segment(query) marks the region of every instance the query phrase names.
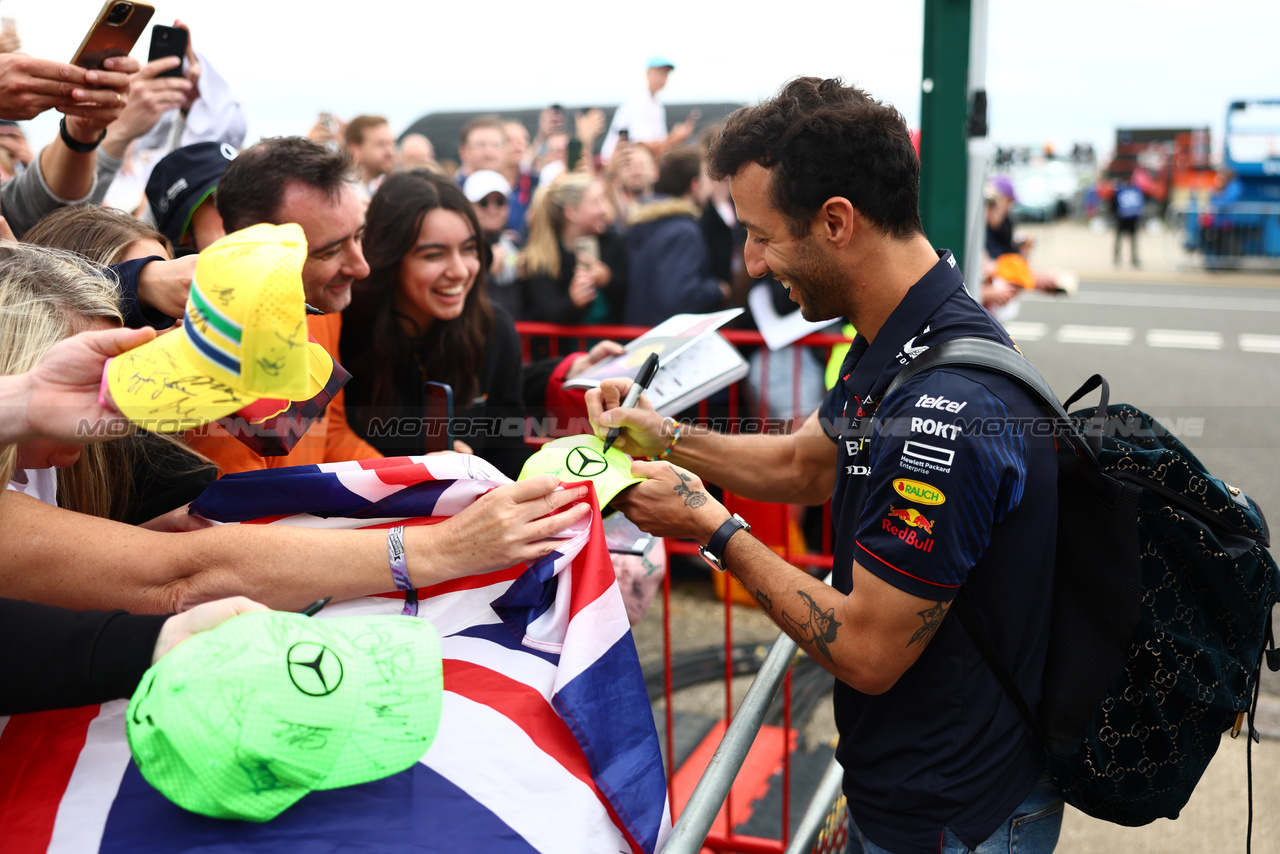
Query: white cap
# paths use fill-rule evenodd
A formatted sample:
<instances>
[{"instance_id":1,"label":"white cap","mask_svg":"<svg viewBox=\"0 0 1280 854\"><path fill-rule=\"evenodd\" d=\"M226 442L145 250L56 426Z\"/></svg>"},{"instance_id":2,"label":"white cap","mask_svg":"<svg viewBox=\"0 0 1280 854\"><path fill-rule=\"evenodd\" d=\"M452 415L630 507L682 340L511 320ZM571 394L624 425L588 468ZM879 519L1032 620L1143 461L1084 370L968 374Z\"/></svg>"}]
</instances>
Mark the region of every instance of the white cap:
<instances>
[{"instance_id":1,"label":"white cap","mask_svg":"<svg viewBox=\"0 0 1280 854\"><path fill-rule=\"evenodd\" d=\"M507 197L511 191L510 185L503 175L496 171L490 170L479 170L467 177L463 186L464 194L470 202L477 203L495 191Z\"/></svg>"}]
</instances>

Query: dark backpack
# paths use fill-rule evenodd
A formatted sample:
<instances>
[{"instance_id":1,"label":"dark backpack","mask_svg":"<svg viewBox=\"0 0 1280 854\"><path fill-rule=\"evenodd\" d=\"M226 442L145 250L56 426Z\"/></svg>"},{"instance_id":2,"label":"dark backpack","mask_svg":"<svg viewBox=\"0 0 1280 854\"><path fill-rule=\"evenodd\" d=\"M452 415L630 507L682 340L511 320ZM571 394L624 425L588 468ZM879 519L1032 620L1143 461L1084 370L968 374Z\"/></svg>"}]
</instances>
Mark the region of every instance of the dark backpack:
<instances>
[{"instance_id":1,"label":"dark backpack","mask_svg":"<svg viewBox=\"0 0 1280 854\"><path fill-rule=\"evenodd\" d=\"M1280 654L1272 638L1271 609L1280 594L1280 573L1269 553L1268 527L1257 505L1239 489L1211 475L1189 450L1146 414L1127 404L1110 405L1107 381L1095 374L1065 405L1100 387L1101 405L1068 415L1038 371L1016 351L991 341L963 337L930 348L899 373L884 397L918 373L949 365L974 367L1018 380L1052 414L1059 455L1057 548L1050 639L1038 716L1031 713L962 588L952 609L1046 749L1048 772L1068 803L1093 816L1127 826L1141 826L1161 817L1176 818L1214 754L1225 730L1238 727L1249 712L1249 737L1256 738L1252 718L1264 650L1271 670L1280 669Z\"/></svg>"}]
</instances>

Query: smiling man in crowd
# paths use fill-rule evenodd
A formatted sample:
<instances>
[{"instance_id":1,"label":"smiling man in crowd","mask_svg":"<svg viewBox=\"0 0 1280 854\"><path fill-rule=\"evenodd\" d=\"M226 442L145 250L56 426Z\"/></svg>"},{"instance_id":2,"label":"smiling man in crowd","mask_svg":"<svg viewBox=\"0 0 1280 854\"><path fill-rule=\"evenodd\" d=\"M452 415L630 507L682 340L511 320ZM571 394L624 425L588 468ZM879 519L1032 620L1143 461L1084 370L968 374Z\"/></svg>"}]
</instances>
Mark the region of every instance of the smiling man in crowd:
<instances>
[{"instance_id":1,"label":"smiling man in crowd","mask_svg":"<svg viewBox=\"0 0 1280 854\"><path fill-rule=\"evenodd\" d=\"M217 208L228 233L260 223L299 223L307 240L307 257L301 274L307 303L325 314L308 316L308 332L337 360L342 310L350 303L352 284L370 273L363 253L364 213L352 179L349 157L300 136L265 139L241 153L226 169L216 192ZM213 423L201 434L187 434L188 444L214 461L224 473L258 469L381 457L375 449L355 434L346 421L344 394L340 391L287 456L261 457Z\"/></svg>"}]
</instances>

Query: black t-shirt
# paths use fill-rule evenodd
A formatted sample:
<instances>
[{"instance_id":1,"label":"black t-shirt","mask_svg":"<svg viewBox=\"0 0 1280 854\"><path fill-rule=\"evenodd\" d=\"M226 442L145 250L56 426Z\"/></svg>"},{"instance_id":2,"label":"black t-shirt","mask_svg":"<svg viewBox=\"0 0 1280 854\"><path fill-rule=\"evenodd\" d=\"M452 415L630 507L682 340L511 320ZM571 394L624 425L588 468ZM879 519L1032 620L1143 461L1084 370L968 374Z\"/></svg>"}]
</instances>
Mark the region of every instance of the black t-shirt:
<instances>
[{"instance_id":1,"label":"black t-shirt","mask_svg":"<svg viewBox=\"0 0 1280 854\"><path fill-rule=\"evenodd\" d=\"M1038 704L1047 642L1056 524L1056 462L1052 437L1031 426L1047 424L1029 395L1009 379L976 369L948 368L927 372L906 383L876 412L886 389L899 370L931 345L960 336L978 336L1013 346L1005 331L970 297L950 252L943 252L937 265L910 289L871 344L859 334L820 413L837 445L839 467L833 498L835 588L850 593L853 561L896 588L931 602L951 602L962 584L1030 705ZM838 681L834 701L849 808L862 831L876 844L896 852L936 851L945 827L973 847L991 834L1029 793L1044 765L1038 743L957 619L947 617L916 663L884 695L867 696ZM862 439L874 412L881 426Z\"/></svg>"},{"instance_id":2,"label":"black t-shirt","mask_svg":"<svg viewBox=\"0 0 1280 854\"><path fill-rule=\"evenodd\" d=\"M532 451L524 442L524 420L526 413L522 393L521 340L508 313L494 306L494 325L477 378L478 395L466 398L454 389L454 419L452 425L456 438L468 444L479 455L514 480ZM431 366L420 364L420 360L406 360L401 364L384 367L392 373L397 398L391 407L376 412L369 404L369 385L355 374L346 388L347 416L352 428L385 456L420 455L428 450L427 442L439 438L428 436L427 403L423 382L433 377ZM364 364L362 346L367 346L353 324L344 324L341 351L352 365Z\"/></svg>"},{"instance_id":3,"label":"black t-shirt","mask_svg":"<svg viewBox=\"0 0 1280 854\"><path fill-rule=\"evenodd\" d=\"M1007 215L999 226L993 228L989 224L986 229L985 248L989 257L995 259L1004 254L1018 253L1019 250L1013 239L1013 223Z\"/></svg>"}]
</instances>

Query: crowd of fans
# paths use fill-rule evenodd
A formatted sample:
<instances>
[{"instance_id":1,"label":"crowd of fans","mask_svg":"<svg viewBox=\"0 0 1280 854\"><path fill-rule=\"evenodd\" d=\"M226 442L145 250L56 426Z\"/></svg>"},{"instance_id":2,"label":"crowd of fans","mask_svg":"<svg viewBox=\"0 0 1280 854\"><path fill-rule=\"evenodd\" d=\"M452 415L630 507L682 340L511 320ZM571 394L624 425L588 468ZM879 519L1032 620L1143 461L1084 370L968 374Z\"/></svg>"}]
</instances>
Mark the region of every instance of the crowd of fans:
<instances>
[{"instance_id":1,"label":"crowd of fans","mask_svg":"<svg viewBox=\"0 0 1280 854\"><path fill-rule=\"evenodd\" d=\"M481 116L462 127L456 163L438 160L432 140L414 132L397 137L384 117L322 114L306 133L244 144L248 123L232 90L203 52L142 63L122 55L93 70L19 54L11 43L0 64L0 352L3 407L0 514L8 545L0 570L0 713L117 696L180 632L163 620L130 621L124 612L161 615L240 595L176 626L198 631L249 607L296 608L324 596L351 597L388 589L386 559L380 532L210 526L186 507L216 477L229 472L440 451L422 422L431 382L449 386L460 437L446 449L479 454L514 479L530 451L522 428L528 417L566 413L583 404L563 383L622 349L610 340L575 353L576 337L521 340L514 323L653 326L678 313L744 306L751 281L741 260L745 231L737 222L726 184L710 179L705 163L709 133L696 111L670 126L659 94L675 66L660 56L649 61L641 89L613 114L548 107L532 129L510 116ZM104 360L154 334L168 334L183 315L199 257L226 235L261 223L300 225L308 246L302 273L310 337L352 375L286 455L265 455L225 420L170 438L142 432L94 445L112 433L83 427L119 420L96 398ZM519 562L549 549L542 539L582 517L582 493L542 476L496 490L443 524L406 532L407 563L415 586ZM38 149L27 141L20 122L48 110L62 113L58 135ZM16 661L12 639L55 631L67 632L46 657ZM121 642L125 625L144 640ZM80 644L76 655L55 654L69 643Z\"/></svg>"},{"instance_id":2,"label":"crowd of fans","mask_svg":"<svg viewBox=\"0 0 1280 854\"><path fill-rule=\"evenodd\" d=\"M752 283L741 258L746 231L737 223L727 184L710 179L704 164L712 127L699 128L697 111L670 125L660 94L674 65L660 56L650 60L637 93L615 111L544 109L533 127L500 114L475 117L460 130L457 163L438 159L432 140L417 132L397 136L385 117L320 115L306 132L245 145L248 122L233 89L191 39L186 55L145 63L119 55L95 71L23 55L10 43L0 55L0 327L6 383L6 444L0 444L0 523L10 535L0 585L1 713L118 696L178 630L209 627L249 607L295 608L324 596L347 597L387 590L386 559L378 533L211 527L187 507L216 477L233 472L449 450L478 454L514 479L531 451L524 434L529 420L584 424L583 396L563 384L623 348L614 341L580 338L570 329L521 341L516 322L651 327L676 314L743 306ZM184 315L199 258L226 235L263 223L300 225L308 246L302 273L308 335L351 376L302 435L273 450L234 416L173 436L97 429L118 417L94 401L104 359L151 334L171 334ZM542 538L581 517L580 495L544 476L496 490L445 524L409 530L405 544L415 585L517 562L546 549ZM455 437L444 441L423 425L432 383L451 389ZM11 640L55 630L79 652L16 661ZM28 142L21 122L47 110L63 114L57 136L40 147ZM23 408L32 382L73 421L44 425ZM200 617L175 624L130 615L173 613L232 596ZM774 281L775 303L787 306L784 288ZM90 686L69 696L64 684Z\"/></svg>"},{"instance_id":3,"label":"crowd of fans","mask_svg":"<svg viewBox=\"0 0 1280 854\"><path fill-rule=\"evenodd\" d=\"M421 428L425 382L451 387L460 439L446 449L479 454L513 478L529 452L521 429L528 415L583 406L562 383L622 348L606 340L583 352L526 353L513 323L536 317L566 324L655 321L629 315L628 284L634 276L630 238L642 235L665 185L679 208L662 215L679 221L679 282L710 282L710 301L668 300L671 312L724 306L732 290L715 277L698 218L708 193L700 145L684 145L696 116L669 137L624 130L608 161L595 152L606 125L602 111L546 110L535 131L499 115L474 120L463 130L457 165L438 162L430 139L414 133L397 140L385 118L322 116L307 134L244 144L247 121L234 95L203 52L144 63L123 55L94 70L25 56L12 45L0 58L0 206L5 240L0 243L0 337L3 341L0 522L9 536L0 574L0 714L125 696L148 665L183 638L249 609L295 609L325 596L348 598L389 589L385 532L218 526L188 512L188 505L216 476L248 470L440 450ZM99 395L105 360L156 335L172 334L184 315L199 259L218 249L222 237L262 223L300 225L308 251L301 273L310 338L351 375L285 455L264 455L231 417L173 437L109 428L121 419ZM545 539L585 515L585 494L544 475L495 490L442 524L405 532L406 564L414 587L528 560L552 548ZM28 143L21 122L51 108L64 114L56 137L41 148ZM670 64L657 60L646 76L664 83ZM46 642L40 655L16 654L35 637ZM649 260L639 280L665 278ZM654 114L658 85L645 95Z\"/></svg>"}]
</instances>

